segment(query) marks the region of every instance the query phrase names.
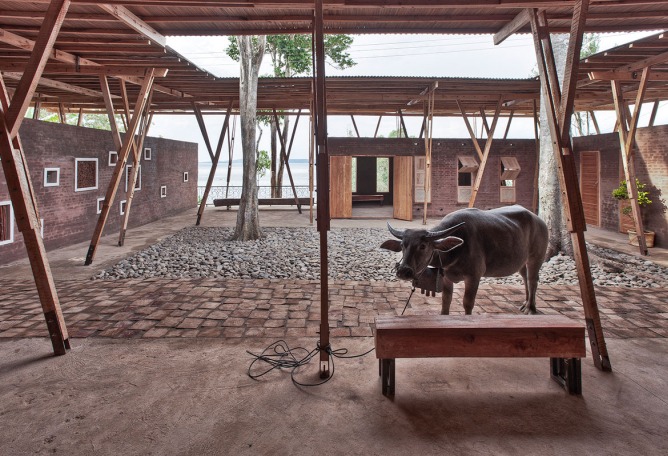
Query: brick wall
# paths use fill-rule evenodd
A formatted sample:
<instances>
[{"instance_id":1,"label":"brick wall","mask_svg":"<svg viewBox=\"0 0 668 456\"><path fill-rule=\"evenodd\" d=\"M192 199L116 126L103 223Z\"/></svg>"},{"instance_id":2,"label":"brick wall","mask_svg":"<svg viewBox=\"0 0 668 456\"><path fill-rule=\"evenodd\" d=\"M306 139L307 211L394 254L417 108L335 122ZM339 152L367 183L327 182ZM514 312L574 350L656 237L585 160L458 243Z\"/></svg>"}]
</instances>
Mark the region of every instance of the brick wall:
<instances>
[{"instance_id":1,"label":"brick wall","mask_svg":"<svg viewBox=\"0 0 668 456\"><path fill-rule=\"evenodd\" d=\"M536 148L534 139L514 139L510 140L494 139L477 197L475 206L482 209L488 209L510 204L500 202L500 177L501 157L516 157L521 169L516 182L517 203L531 209L533 198ZM428 217L441 217L455 210L468 207L468 203L457 203L458 161L459 156L475 157L476 163L480 161L471 139L440 139L434 138L432 144L432 202L429 206ZM412 138L329 138L328 143L328 152L332 155L346 155L361 156L365 155L380 156L410 155L417 156L424 155L424 140ZM413 207L414 218L422 217L423 203L416 203ZM484 140L479 140L480 147L484 147Z\"/></svg>"},{"instance_id":2,"label":"brick wall","mask_svg":"<svg viewBox=\"0 0 668 456\"><path fill-rule=\"evenodd\" d=\"M643 209L646 228L656 232L655 245L662 247L668 247L668 215L666 211L668 197L668 125L637 129L636 142L637 146L635 164L637 178L648 185L647 189L650 193L650 198L653 202L648 208ZM613 199L611 195L612 191L624 177L621 161L619 137L617 133L574 138L573 147L578 160L580 151L600 151L601 174L600 181L601 228L620 231L620 220L617 200Z\"/></svg>"},{"instance_id":3,"label":"brick wall","mask_svg":"<svg viewBox=\"0 0 668 456\"><path fill-rule=\"evenodd\" d=\"M25 119L22 124L20 134L37 199L40 215L44 220L44 239L47 250L90 240L97 220L97 198L104 198L114 167L108 165L108 152L115 149L111 132ZM145 139L144 148L151 148L151 161L141 160L141 190L135 191L128 227L139 226L197 205L197 144L150 137ZM95 190L75 191L75 158L98 158L98 184ZM119 202L126 199L124 173L107 221L103 235L117 233L121 220ZM20 233L14 225L14 243L0 245L0 265L25 256L26 251ZM58 186L44 187L44 168L60 168L60 182ZM0 176L0 201L10 200L3 172ZM167 187L167 197L161 198L159 188L163 185ZM188 172L188 182L183 182L183 172Z\"/></svg>"}]
</instances>

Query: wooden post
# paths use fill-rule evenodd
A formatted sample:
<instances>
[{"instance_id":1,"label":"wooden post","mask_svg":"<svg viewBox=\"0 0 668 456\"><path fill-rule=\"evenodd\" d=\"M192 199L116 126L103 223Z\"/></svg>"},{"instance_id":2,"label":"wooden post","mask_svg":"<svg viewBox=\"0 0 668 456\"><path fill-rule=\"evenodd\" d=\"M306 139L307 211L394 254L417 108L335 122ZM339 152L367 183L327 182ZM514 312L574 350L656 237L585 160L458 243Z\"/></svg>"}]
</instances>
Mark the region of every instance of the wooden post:
<instances>
[{"instance_id":1,"label":"wooden post","mask_svg":"<svg viewBox=\"0 0 668 456\"><path fill-rule=\"evenodd\" d=\"M312 91L312 97L310 105L309 126L310 137L309 140L309 207L309 221L312 226L313 223L314 213L314 200L313 196L314 186L314 177L313 172L315 144L315 124L314 119L313 84L311 85Z\"/></svg>"},{"instance_id":2,"label":"wooden post","mask_svg":"<svg viewBox=\"0 0 668 456\"><path fill-rule=\"evenodd\" d=\"M374 138L377 138L377 136L379 129L380 125L383 115L380 115L378 120L376 128L374 134Z\"/></svg>"},{"instance_id":3,"label":"wooden post","mask_svg":"<svg viewBox=\"0 0 668 456\"><path fill-rule=\"evenodd\" d=\"M32 52L11 103L1 74L0 77L0 157L17 225L23 237L50 339L55 355L64 355L70 347L69 337L41 235L40 219L34 192L26 160L18 132L49 56L70 4L69 0L53 0L49 6L41 26ZM39 114L39 104L34 108Z\"/></svg>"},{"instance_id":4,"label":"wooden post","mask_svg":"<svg viewBox=\"0 0 668 456\"><path fill-rule=\"evenodd\" d=\"M630 206L631 206L640 254L645 256L649 255L645 240L643 222L638 201L638 193L636 185L636 176L634 162L634 150L635 134L637 127L640 110L646 89L650 70L647 66L643 70L637 93L637 96L633 114L629 123L630 127L628 133L624 127L626 123L623 118L626 114L626 110L622 109L624 105L623 95L620 82L613 80L611 83L614 103L617 115L620 122L620 127L618 130L620 141L620 149Z\"/></svg>"},{"instance_id":5,"label":"wooden post","mask_svg":"<svg viewBox=\"0 0 668 456\"><path fill-rule=\"evenodd\" d=\"M196 226L199 226L206 206L206 202L212 185L222 149L224 143L224 139L228 128L230 115L232 108L232 101L230 101L227 109L226 114L217 146L207 182L198 211L196 222Z\"/></svg>"},{"instance_id":6,"label":"wooden post","mask_svg":"<svg viewBox=\"0 0 668 456\"><path fill-rule=\"evenodd\" d=\"M401 110L398 110L398 114L400 121L401 128L403 132L404 136L402 137L407 138L408 138L408 135L406 126L404 120L403 115Z\"/></svg>"},{"instance_id":7,"label":"wooden post","mask_svg":"<svg viewBox=\"0 0 668 456\"><path fill-rule=\"evenodd\" d=\"M145 105L148 99L149 95L154 79L154 69L149 69L147 72L141 87L135 107L133 116L118 153L118 159L108 187L102 209L95 228L84 264L88 265L92 264L96 250L117 191L118 185L125 169L130 150L134 142L134 136L136 131ZM112 121L112 126L116 123Z\"/></svg>"},{"instance_id":8,"label":"wooden post","mask_svg":"<svg viewBox=\"0 0 668 456\"><path fill-rule=\"evenodd\" d=\"M152 120L153 114L149 114L152 96L153 92L151 91L142 116L142 121L140 126L139 141L134 151L133 158L132 172L128 182L128 187L126 190L126 207L123 216L119 233L118 245L123 246L129 220L129 217L134 196L137 179L142 156L142 148Z\"/></svg>"},{"instance_id":9,"label":"wooden post","mask_svg":"<svg viewBox=\"0 0 668 456\"><path fill-rule=\"evenodd\" d=\"M360 136L358 128L355 121L353 113L352 115L351 113L350 117L352 121L353 126L356 133L356 137L359 138L360 138Z\"/></svg>"},{"instance_id":10,"label":"wooden post","mask_svg":"<svg viewBox=\"0 0 668 456\"><path fill-rule=\"evenodd\" d=\"M597 135L601 135L600 130L594 111L588 111L591 117L591 119L595 129Z\"/></svg>"},{"instance_id":11,"label":"wooden post","mask_svg":"<svg viewBox=\"0 0 668 456\"><path fill-rule=\"evenodd\" d=\"M430 86L425 109L425 168L424 191L423 218L423 225L426 225L429 199L431 188L431 172L432 150L433 128L433 115L435 99L435 91L438 86L438 82L436 81ZM403 124L403 116L402 118L402 126Z\"/></svg>"},{"instance_id":12,"label":"wooden post","mask_svg":"<svg viewBox=\"0 0 668 456\"><path fill-rule=\"evenodd\" d=\"M291 136L291 140L287 152L286 151L286 147L284 134L281 130L276 110L273 109L274 120L278 131L278 135L281 145L280 151L282 160L286 168L297 207L300 215L301 213L301 203L300 205L289 164L289 156L293 142L296 129L299 119L302 110L300 109L293 127L293 132Z\"/></svg>"},{"instance_id":13,"label":"wooden post","mask_svg":"<svg viewBox=\"0 0 668 456\"><path fill-rule=\"evenodd\" d=\"M479 145L477 137L475 132L472 127L467 115L464 109L462 104L460 103L459 99L455 99L457 104L468 131L470 136L472 140L473 145L477 153L480 160L483 161L483 152Z\"/></svg>"},{"instance_id":14,"label":"wooden post","mask_svg":"<svg viewBox=\"0 0 668 456\"><path fill-rule=\"evenodd\" d=\"M77 120L77 126L82 126L83 124L83 108L79 108L79 110Z\"/></svg>"},{"instance_id":15,"label":"wooden post","mask_svg":"<svg viewBox=\"0 0 668 456\"><path fill-rule=\"evenodd\" d=\"M214 155L213 151L203 118L200 107L195 103L197 102L192 102L193 111L195 115L196 119L204 140L207 150L212 161L212 163L214 159Z\"/></svg>"},{"instance_id":16,"label":"wooden post","mask_svg":"<svg viewBox=\"0 0 668 456\"><path fill-rule=\"evenodd\" d=\"M550 39L547 21L544 13L534 9L529 10L532 33L539 71L542 89L545 96L547 117L555 156L558 166L559 180L562 191L564 207L567 215L567 223L571 236L586 322L594 363L597 368L606 371L611 371L611 364L607 351L594 290L584 236L586 226L570 138L569 127L575 93L575 86L572 82L576 76L579 62L579 55L588 7L588 0L578 0L575 4L570 34L569 53L565 69L563 99L559 84Z\"/></svg>"},{"instance_id":17,"label":"wooden post","mask_svg":"<svg viewBox=\"0 0 668 456\"><path fill-rule=\"evenodd\" d=\"M237 116L232 117L232 127L229 132L228 137L228 163L226 181L226 198L228 197L230 181L231 180L232 166L234 154L235 137Z\"/></svg>"},{"instance_id":18,"label":"wooden post","mask_svg":"<svg viewBox=\"0 0 668 456\"><path fill-rule=\"evenodd\" d=\"M319 346L320 354L320 361L319 372L322 379L330 376L330 360L329 320L328 316L329 304L327 232L330 228L329 189L329 159L327 147L327 119L325 77L324 24L323 13L323 0L315 0L314 23L313 27L315 96L316 106L316 146L317 168L317 228L320 235L320 297L321 313Z\"/></svg>"},{"instance_id":19,"label":"wooden post","mask_svg":"<svg viewBox=\"0 0 668 456\"><path fill-rule=\"evenodd\" d=\"M538 210L538 203L539 193L538 189L540 162L540 152L541 148L540 146L539 123L539 117L536 100L534 98L533 103L533 118L535 146L535 161L533 185L532 210L536 214Z\"/></svg>"},{"instance_id":20,"label":"wooden post","mask_svg":"<svg viewBox=\"0 0 668 456\"><path fill-rule=\"evenodd\" d=\"M655 121L658 110L659 104L659 100L656 100L653 104L653 106L648 124L649 128L650 127L654 126Z\"/></svg>"},{"instance_id":21,"label":"wooden post","mask_svg":"<svg viewBox=\"0 0 668 456\"><path fill-rule=\"evenodd\" d=\"M472 190L468 206L469 208L473 208L482 179L493 140L493 136L499 117L503 99L499 98L495 111L491 126L488 130L488 135L480 164ZM481 108L481 113L485 110ZM474 139L473 139L476 143L478 142Z\"/></svg>"},{"instance_id":22,"label":"wooden post","mask_svg":"<svg viewBox=\"0 0 668 456\"><path fill-rule=\"evenodd\" d=\"M514 110L511 110L508 118L508 122L503 136L504 141L507 137L511 124L514 114Z\"/></svg>"}]
</instances>

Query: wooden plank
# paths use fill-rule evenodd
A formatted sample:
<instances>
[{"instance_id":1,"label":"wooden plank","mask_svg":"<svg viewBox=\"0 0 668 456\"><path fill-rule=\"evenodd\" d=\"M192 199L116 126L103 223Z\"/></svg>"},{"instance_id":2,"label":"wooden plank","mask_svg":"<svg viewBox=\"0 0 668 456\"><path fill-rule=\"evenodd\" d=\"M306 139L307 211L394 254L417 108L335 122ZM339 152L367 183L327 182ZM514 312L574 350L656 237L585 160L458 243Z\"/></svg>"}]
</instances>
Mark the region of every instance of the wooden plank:
<instances>
[{"instance_id":1,"label":"wooden plank","mask_svg":"<svg viewBox=\"0 0 668 456\"><path fill-rule=\"evenodd\" d=\"M18 133L21 123L30 104L31 100L48 59L70 4L70 0L52 0L43 19L38 36L25 69L12 98L12 102L7 111L5 118L11 138L15 137Z\"/></svg>"},{"instance_id":2,"label":"wooden plank","mask_svg":"<svg viewBox=\"0 0 668 456\"><path fill-rule=\"evenodd\" d=\"M454 316L438 316L377 317L375 341L377 358L472 357L543 357L580 358L586 356L586 351L583 324L559 315L503 316L498 317L486 315Z\"/></svg>"},{"instance_id":3,"label":"wooden plank","mask_svg":"<svg viewBox=\"0 0 668 456\"><path fill-rule=\"evenodd\" d=\"M352 157L348 156L331 156L330 159L330 204L330 214L331 218L348 218L352 217Z\"/></svg>"},{"instance_id":4,"label":"wooden plank","mask_svg":"<svg viewBox=\"0 0 668 456\"><path fill-rule=\"evenodd\" d=\"M598 151L583 151L580 155L580 171L581 191L586 222L591 225L596 226L600 226L600 162Z\"/></svg>"},{"instance_id":5,"label":"wooden plank","mask_svg":"<svg viewBox=\"0 0 668 456\"><path fill-rule=\"evenodd\" d=\"M413 163L414 159L412 156L404 157L395 156L393 159L393 217L402 220L412 220L413 194Z\"/></svg>"}]
</instances>

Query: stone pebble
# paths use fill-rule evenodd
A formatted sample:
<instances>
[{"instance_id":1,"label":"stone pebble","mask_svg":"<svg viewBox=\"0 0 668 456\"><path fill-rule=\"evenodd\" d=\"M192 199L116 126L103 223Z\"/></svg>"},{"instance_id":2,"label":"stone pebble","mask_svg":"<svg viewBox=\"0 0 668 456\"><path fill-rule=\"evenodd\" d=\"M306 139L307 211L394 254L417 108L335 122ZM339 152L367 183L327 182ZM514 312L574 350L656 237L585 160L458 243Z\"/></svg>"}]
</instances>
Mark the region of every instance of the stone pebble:
<instances>
[{"instance_id":1,"label":"stone pebble","mask_svg":"<svg viewBox=\"0 0 668 456\"><path fill-rule=\"evenodd\" d=\"M187 227L167 238L121 261L112 267L95 275L93 279L149 278L154 277L173 279L184 278L300 279L320 280L319 233L313 228L262 228L263 237L256 241L231 241L233 228ZM400 258L400 254L380 249L380 244L389 237L387 230L374 228L332 229L328 234L328 277L337 280L375 281L397 281L393 267ZM668 270L650 261L587 243L593 282L598 286L627 287L668 287ZM579 282L574 260L569 256L558 254L542 264L539 283L575 285ZM522 280L518 273L504 278L483 278L481 283L494 284L521 285Z\"/></svg>"}]
</instances>

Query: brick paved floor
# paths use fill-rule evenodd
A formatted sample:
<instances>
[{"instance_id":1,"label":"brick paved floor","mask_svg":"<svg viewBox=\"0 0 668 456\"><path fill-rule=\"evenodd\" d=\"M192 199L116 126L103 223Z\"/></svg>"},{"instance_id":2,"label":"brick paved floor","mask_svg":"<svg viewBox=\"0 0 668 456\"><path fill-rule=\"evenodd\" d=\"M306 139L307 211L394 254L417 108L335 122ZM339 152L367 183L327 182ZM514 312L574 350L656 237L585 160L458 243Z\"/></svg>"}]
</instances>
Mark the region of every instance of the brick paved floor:
<instances>
[{"instance_id":1,"label":"brick paved floor","mask_svg":"<svg viewBox=\"0 0 668 456\"><path fill-rule=\"evenodd\" d=\"M93 281L58 281L57 288L70 337L148 338L177 337L265 337L272 338L317 336L320 322L319 281L287 280L193 279L186 280L146 279L141 280ZM378 315L395 315L401 313L410 292L408 284L395 282L332 281L330 285L330 328L332 337L359 336L372 336L374 318ZM597 288L596 292L605 336L621 338L668 337L668 289L645 289ZM0 338L46 337L46 326L33 281L22 284L0 280ZM583 319L579 287L539 285L537 307L544 314L559 313L575 319ZM524 287L480 285L474 313L517 313L524 298ZM439 314L441 297L427 297L416 291L405 314ZM461 314L463 286L459 284L455 289L451 314Z\"/></svg>"}]
</instances>

